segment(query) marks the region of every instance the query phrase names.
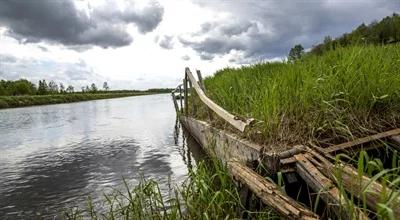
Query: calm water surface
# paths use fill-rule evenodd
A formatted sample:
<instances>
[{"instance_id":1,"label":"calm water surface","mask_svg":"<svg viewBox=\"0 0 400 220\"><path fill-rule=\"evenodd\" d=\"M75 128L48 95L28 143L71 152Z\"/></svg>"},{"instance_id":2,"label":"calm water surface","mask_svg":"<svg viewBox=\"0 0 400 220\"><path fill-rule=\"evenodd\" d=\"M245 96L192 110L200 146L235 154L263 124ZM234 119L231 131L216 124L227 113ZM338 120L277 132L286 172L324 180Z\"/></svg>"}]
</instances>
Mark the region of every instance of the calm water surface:
<instances>
[{"instance_id":1,"label":"calm water surface","mask_svg":"<svg viewBox=\"0 0 400 220\"><path fill-rule=\"evenodd\" d=\"M177 184L186 178L189 167L195 165L195 161L204 156L196 143L182 131L177 123L170 95L165 94L102 100L67 104L40 106L14 109L0 110L0 219L34 218L40 215L50 219L54 218L64 207L84 206L90 194L97 202L103 199L102 194L123 188L122 177L131 185L138 182L141 176L157 179L166 188L169 176L173 183Z\"/></svg>"}]
</instances>

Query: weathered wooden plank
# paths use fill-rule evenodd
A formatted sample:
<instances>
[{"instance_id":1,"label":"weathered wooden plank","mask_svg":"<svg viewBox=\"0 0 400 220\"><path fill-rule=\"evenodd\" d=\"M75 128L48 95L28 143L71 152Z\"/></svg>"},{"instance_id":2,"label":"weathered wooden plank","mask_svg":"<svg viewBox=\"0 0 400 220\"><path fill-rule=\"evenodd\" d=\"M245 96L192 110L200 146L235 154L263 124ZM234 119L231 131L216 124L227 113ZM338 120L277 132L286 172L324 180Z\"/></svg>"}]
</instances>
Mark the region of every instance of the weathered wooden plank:
<instances>
[{"instance_id":1,"label":"weathered wooden plank","mask_svg":"<svg viewBox=\"0 0 400 220\"><path fill-rule=\"evenodd\" d=\"M278 213L286 219L320 219L317 215L301 205L291 198L283 194L280 190L278 186L274 183L262 177L249 168L236 161L229 161L227 165L231 175L235 180L240 182L245 185L256 195L260 198L263 203L272 208Z\"/></svg>"},{"instance_id":2,"label":"weathered wooden plank","mask_svg":"<svg viewBox=\"0 0 400 220\"><path fill-rule=\"evenodd\" d=\"M356 170L352 167L343 163L339 163L333 164L323 157L314 151L310 150L309 152L320 162L318 167L316 166L324 175L328 177L333 181L339 179L344 189L355 196L361 200L365 199L366 203L371 210L377 211L377 205L381 200L381 196L388 195L392 198L392 202L388 205L393 211L396 216L400 216L400 192L385 186L385 187L370 178L363 175L360 176Z\"/></svg>"},{"instance_id":3,"label":"weathered wooden plank","mask_svg":"<svg viewBox=\"0 0 400 220\"><path fill-rule=\"evenodd\" d=\"M361 138L348 142L343 143L338 145L331 146L323 149L325 153L330 153L342 150L348 149L350 148L355 149L355 147L372 141L388 137L395 135L399 135L400 133L400 128L396 129L373 135Z\"/></svg>"},{"instance_id":4,"label":"weathered wooden plank","mask_svg":"<svg viewBox=\"0 0 400 220\"><path fill-rule=\"evenodd\" d=\"M258 145L247 140L241 138L231 133L216 128L212 126L206 122L189 117L181 116L180 119L183 125L190 133L202 147L206 152L225 162L226 162L232 158L236 158L245 164L247 163L251 163L258 160L260 157L260 153L262 146Z\"/></svg>"},{"instance_id":5,"label":"weathered wooden plank","mask_svg":"<svg viewBox=\"0 0 400 220\"><path fill-rule=\"evenodd\" d=\"M215 103L205 95L204 91L201 89L196 80L190 71L187 67L185 71L187 79L191 81L195 90L202 102L208 106L211 109L218 115L234 127L239 130L243 132L245 129L250 123L250 121L246 122L243 121L239 119L235 116L231 114L221 107Z\"/></svg>"},{"instance_id":6,"label":"weathered wooden plank","mask_svg":"<svg viewBox=\"0 0 400 220\"><path fill-rule=\"evenodd\" d=\"M369 219L368 216L353 204L347 203L343 196L333 182L325 176L306 158L304 154L298 154L293 156L297 159L296 168L297 172L303 179L315 192L319 193L319 196L324 200L328 207L330 209L336 214L339 219ZM347 213L348 207L354 207L352 213Z\"/></svg>"}]
</instances>

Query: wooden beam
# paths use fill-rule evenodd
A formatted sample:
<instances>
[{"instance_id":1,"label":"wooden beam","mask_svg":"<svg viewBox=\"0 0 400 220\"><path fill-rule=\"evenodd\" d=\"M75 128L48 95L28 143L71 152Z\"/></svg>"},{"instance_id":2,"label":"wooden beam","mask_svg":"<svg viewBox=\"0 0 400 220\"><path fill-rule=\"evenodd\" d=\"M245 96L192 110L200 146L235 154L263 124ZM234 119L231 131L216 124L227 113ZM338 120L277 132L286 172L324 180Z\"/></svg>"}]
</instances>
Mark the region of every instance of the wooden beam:
<instances>
[{"instance_id":1,"label":"wooden beam","mask_svg":"<svg viewBox=\"0 0 400 220\"><path fill-rule=\"evenodd\" d=\"M301 205L291 198L283 194L275 183L271 182L266 179L262 177L246 166L236 161L229 161L228 164L228 168L233 178L234 179L245 185L256 195L260 198L263 203L272 208L279 214L286 219L320 219L317 215Z\"/></svg>"},{"instance_id":2,"label":"wooden beam","mask_svg":"<svg viewBox=\"0 0 400 220\"><path fill-rule=\"evenodd\" d=\"M354 147L373 141L384 138L389 137L395 135L399 135L400 133L400 128L396 129L373 135L361 138L348 142L337 145L331 146L323 149L325 153L332 153L338 151L345 150L350 148L354 149Z\"/></svg>"},{"instance_id":3,"label":"wooden beam","mask_svg":"<svg viewBox=\"0 0 400 220\"><path fill-rule=\"evenodd\" d=\"M188 80L190 80L195 90L202 102L208 106L211 109L218 115L234 127L242 132L244 131L246 127L250 124L251 121L245 122L239 119L235 116L231 114L221 107L215 103L205 95L204 91L201 89L196 80L190 71L189 68L186 68L185 72Z\"/></svg>"},{"instance_id":4,"label":"wooden beam","mask_svg":"<svg viewBox=\"0 0 400 220\"><path fill-rule=\"evenodd\" d=\"M365 199L366 203L371 210L377 211L377 205L381 200L381 196L385 195L389 195L392 199L391 203L387 205L393 210L395 216L400 216L400 192L393 190L387 186L383 186L379 183L372 179L363 175L360 176L356 170L352 167L348 165L344 164L340 162L333 164L326 159L321 155L311 150L309 151L313 156L314 158L318 159L319 163L317 167L325 176L329 177L332 181L337 180L342 184L344 189L355 196L361 200Z\"/></svg>"},{"instance_id":5,"label":"wooden beam","mask_svg":"<svg viewBox=\"0 0 400 220\"><path fill-rule=\"evenodd\" d=\"M353 204L347 203L343 196L338 189L331 180L322 174L305 156L305 154L298 154L293 156L297 159L296 168L297 172L310 187L324 200L327 205L329 209L333 211L339 219L369 219L368 216L357 207ZM348 207L353 207L353 213L348 213Z\"/></svg>"}]
</instances>

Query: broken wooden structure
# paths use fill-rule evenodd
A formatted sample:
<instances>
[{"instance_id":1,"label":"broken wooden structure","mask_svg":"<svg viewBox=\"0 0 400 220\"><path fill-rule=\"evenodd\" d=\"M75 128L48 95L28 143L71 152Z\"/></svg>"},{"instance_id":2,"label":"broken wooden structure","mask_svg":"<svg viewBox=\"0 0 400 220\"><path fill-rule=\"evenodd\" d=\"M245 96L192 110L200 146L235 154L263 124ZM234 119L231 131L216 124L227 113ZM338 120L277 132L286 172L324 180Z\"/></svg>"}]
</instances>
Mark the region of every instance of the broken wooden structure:
<instances>
[{"instance_id":1,"label":"broken wooden structure","mask_svg":"<svg viewBox=\"0 0 400 220\"><path fill-rule=\"evenodd\" d=\"M200 71L197 70L198 82L187 67L183 84L178 86L172 93L172 97L176 111L182 124L198 142L207 153L223 161L227 166L232 179L245 186L265 204L287 219L316 219L320 217L308 208L282 192L277 184L269 179L265 178L252 169L251 164L261 164L265 169L267 175L272 176L278 173L297 174L325 203L328 209L334 213L338 219L369 219L367 210L358 207L343 195L344 191L361 200L365 200L369 210L377 211L380 199L383 195L392 200L391 208L396 216L400 216L400 192L382 185L373 179L358 174L354 167L334 158L336 154L349 150L356 152L362 149L368 149L368 143L379 140L391 140L397 148L400 152L400 129L396 129L325 148L321 148L311 144L307 146L299 145L283 152L267 151L264 147L241 138L234 134L214 127L208 123L189 116L188 111L189 105L188 101L189 93L196 92L202 102L213 112L239 131L243 132L250 126L253 120L240 118L233 115L219 106L206 96L205 88ZM179 93L180 105L176 98L176 93ZM352 210L351 214L347 210Z\"/></svg>"}]
</instances>

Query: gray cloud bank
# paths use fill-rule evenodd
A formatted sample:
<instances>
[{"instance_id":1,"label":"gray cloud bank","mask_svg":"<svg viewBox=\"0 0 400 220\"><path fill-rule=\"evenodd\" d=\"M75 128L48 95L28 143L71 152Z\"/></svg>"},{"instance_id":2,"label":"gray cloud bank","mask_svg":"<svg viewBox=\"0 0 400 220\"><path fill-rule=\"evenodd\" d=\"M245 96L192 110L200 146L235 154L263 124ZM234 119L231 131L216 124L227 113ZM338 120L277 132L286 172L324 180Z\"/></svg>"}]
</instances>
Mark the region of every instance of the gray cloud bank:
<instances>
[{"instance_id":1,"label":"gray cloud bank","mask_svg":"<svg viewBox=\"0 0 400 220\"><path fill-rule=\"evenodd\" d=\"M151 3L144 8L139 10L134 7L133 3L123 11L119 11L110 3L104 7L98 9L94 9L91 13L87 14L83 11L78 10L75 6L72 0L64 0L60 1L56 0L25 1L11 0L2 0L0 3L0 26L6 26L9 30L9 35L25 43L30 42L48 41L73 46L99 46L104 48L111 47L119 47L129 45L133 39L126 30L127 24L134 24L141 33L146 33L155 29L161 21L165 10L158 3Z\"/></svg>"},{"instance_id":2,"label":"gray cloud bank","mask_svg":"<svg viewBox=\"0 0 400 220\"><path fill-rule=\"evenodd\" d=\"M368 23L376 19L380 19L400 10L400 4L397 0L367 1L330 1L326 0L318 1L294 1L284 0L280 1L260 0L238 1L220 1L194 0L200 6L216 10L222 10L229 13L230 17L211 22L204 23L196 33L189 33L178 38L183 45L196 51L202 60L212 60L215 56L228 54L233 51L237 51L243 54L242 59L251 61L285 56L293 45L301 43L306 49L322 40L325 35L336 36L349 31L364 22Z\"/></svg>"}]
</instances>

